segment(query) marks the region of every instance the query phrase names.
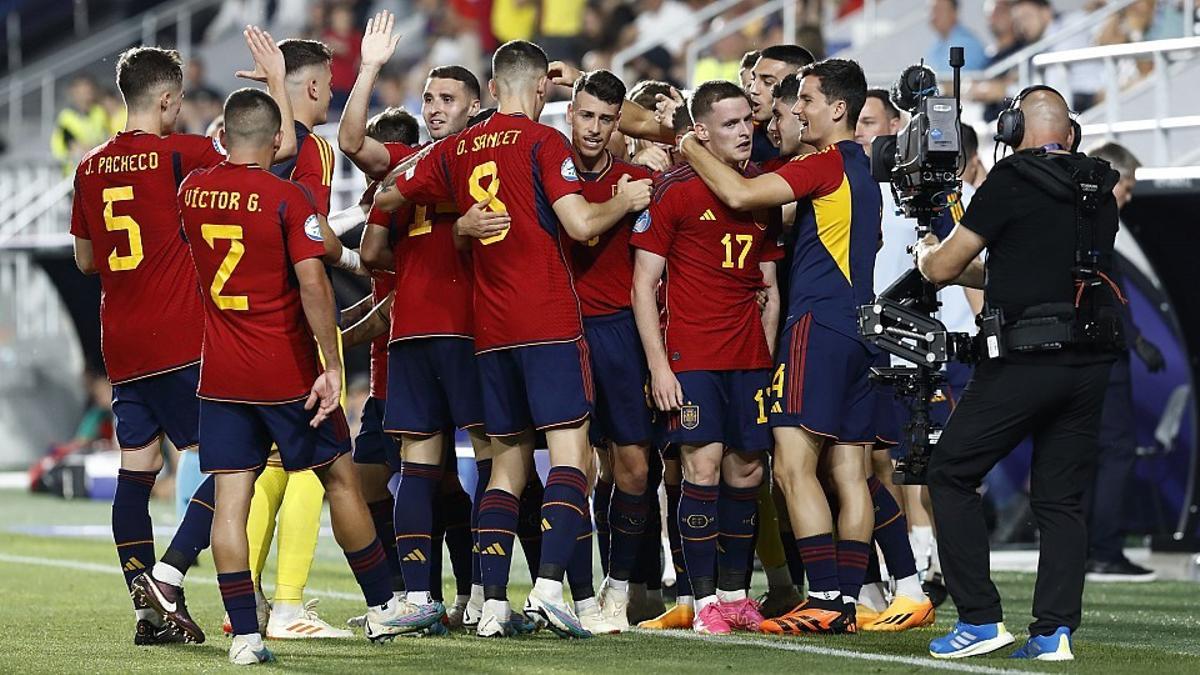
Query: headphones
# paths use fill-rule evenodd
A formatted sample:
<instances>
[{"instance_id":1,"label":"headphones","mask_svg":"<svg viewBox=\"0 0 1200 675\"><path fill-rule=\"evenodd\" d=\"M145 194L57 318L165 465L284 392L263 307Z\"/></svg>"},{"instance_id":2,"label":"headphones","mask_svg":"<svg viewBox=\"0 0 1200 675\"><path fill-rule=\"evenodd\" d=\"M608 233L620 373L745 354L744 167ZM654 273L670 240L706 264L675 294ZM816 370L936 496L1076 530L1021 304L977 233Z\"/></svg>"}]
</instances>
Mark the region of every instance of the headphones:
<instances>
[{"instance_id":1,"label":"headphones","mask_svg":"<svg viewBox=\"0 0 1200 675\"><path fill-rule=\"evenodd\" d=\"M1065 101L1065 97L1054 88L1043 84L1034 84L1020 91L1011 101L1007 109L1001 111L997 119L997 130L993 140L1015 149L1022 141L1025 128L1024 114L1020 107L1022 100L1029 95L1037 91L1046 91L1053 92ZM1074 138L1070 149L1072 153L1077 152L1081 141L1082 133L1081 127L1074 117L1075 113L1068 107L1068 111L1072 116L1070 120Z\"/></svg>"}]
</instances>

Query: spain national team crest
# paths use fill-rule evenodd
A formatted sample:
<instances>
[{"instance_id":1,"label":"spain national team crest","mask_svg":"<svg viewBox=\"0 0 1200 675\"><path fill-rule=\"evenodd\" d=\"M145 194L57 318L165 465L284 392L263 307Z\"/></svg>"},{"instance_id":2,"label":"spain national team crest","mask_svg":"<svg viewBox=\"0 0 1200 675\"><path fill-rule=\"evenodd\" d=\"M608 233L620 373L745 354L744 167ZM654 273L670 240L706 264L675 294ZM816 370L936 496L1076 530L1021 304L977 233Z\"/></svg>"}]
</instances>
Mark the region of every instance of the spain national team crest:
<instances>
[{"instance_id":1,"label":"spain national team crest","mask_svg":"<svg viewBox=\"0 0 1200 675\"><path fill-rule=\"evenodd\" d=\"M680 423L683 428L689 430L694 430L699 426L700 418L700 407L697 405L683 405L680 411Z\"/></svg>"}]
</instances>

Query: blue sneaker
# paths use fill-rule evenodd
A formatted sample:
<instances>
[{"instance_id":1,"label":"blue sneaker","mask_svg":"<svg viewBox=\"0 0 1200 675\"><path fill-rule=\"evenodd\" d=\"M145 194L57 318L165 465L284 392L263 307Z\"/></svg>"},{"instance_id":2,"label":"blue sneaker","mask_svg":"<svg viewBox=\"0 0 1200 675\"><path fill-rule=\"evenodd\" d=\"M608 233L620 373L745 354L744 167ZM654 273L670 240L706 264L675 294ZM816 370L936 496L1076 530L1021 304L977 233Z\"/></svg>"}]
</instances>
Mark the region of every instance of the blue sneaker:
<instances>
[{"instance_id":1,"label":"blue sneaker","mask_svg":"<svg viewBox=\"0 0 1200 675\"><path fill-rule=\"evenodd\" d=\"M1071 631L1066 627L1060 627L1053 633L1046 636L1031 636L1025 644L1014 652L1010 657L1016 659L1032 659L1046 661L1069 661L1074 659L1071 641Z\"/></svg>"},{"instance_id":2,"label":"blue sneaker","mask_svg":"<svg viewBox=\"0 0 1200 675\"><path fill-rule=\"evenodd\" d=\"M592 638L592 633L585 629L570 607L562 601L543 597L535 587L528 595L523 611L526 618L540 629L547 628L561 638Z\"/></svg>"},{"instance_id":3,"label":"blue sneaker","mask_svg":"<svg viewBox=\"0 0 1200 675\"><path fill-rule=\"evenodd\" d=\"M1015 643L1014 637L1008 632L1003 623L975 625L959 621L947 635L930 641L929 652L932 657L942 659L954 659L986 654Z\"/></svg>"}]
</instances>

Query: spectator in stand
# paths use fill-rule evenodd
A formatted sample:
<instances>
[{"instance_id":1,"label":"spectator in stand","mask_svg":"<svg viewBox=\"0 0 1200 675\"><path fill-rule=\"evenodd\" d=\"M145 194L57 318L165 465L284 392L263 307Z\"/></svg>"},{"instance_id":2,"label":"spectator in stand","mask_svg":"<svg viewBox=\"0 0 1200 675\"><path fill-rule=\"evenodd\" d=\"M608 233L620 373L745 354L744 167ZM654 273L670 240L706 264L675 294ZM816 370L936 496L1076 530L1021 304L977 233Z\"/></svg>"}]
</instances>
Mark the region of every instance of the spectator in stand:
<instances>
[{"instance_id":1,"label":"spectator in stand","mask_svg":"<svg viewBox=\"0 0 1200 675\"><path fill-rule=\"evenodd\" d=\"M332 108L339 112L344 106L356 78L361 47L362 33L356 28L353 6L345 2L340 2L329 8L328 21L328 28L321 36L321 40L332 50L331 72Z\"/></svg>"},{"instance_id":2,"label":"spectator in stand","mask_svg":"<svg viewBox=\"0 0 1200 675\"><path fill-rule=\"evenodd\" d=\"M1016 0L1012 8L1013 30L1018 40L1025 44L1030 45L1061 32L1071 21L1056 14L1050 0ZM1063 92L1070 92L1069 101L1074 111L1084 111L1097 102L1104 86L1104 67L1100 61L1072 64L1066 74L1057 76L1051 71L1047 73L1046 83ZM1063 51L1093 46L1092 35L1088 32L1078 32L1072 35L1059 37L1047 51Z\"/></svg>"},{"instance_id":3,"label":"spectator in stand","mask_svg":"<svg viewBox=\"0 0 1200 675\"><path fill-rule=\"evenodd\" d=\"M743 89L748 91L753 78L753 68L761 54L760 50L747 51L743 56L739 64L738 76L738 80Z\"/></svg>"},{"instance_id":4,"label":"spectator in stand","mask_svg":"<svg viewBox=\"0 0 1200 675\"><path fill-rule=\"evenodd\" d=\"M960 23L958 11L959 5L958 0L930 0L930 24L938 36L926 54L925 63L944 76L951 72L948 63L951 46L964 47L964 71L980 71L987 65L988 61L983 45L973 33Z\"/></svg>"},{"instance_id":5,"label":"spectator in stand","mask_svg":"<svg viewBox=\"0 0 1200 675\"><path fill-rule=\"evenodd\" d=\"M537 26L538 11L537 0L494 0L491 12L491 31L497 41L503 43L513 40L532 40Z\"/></svg>"},{"instance_id":6,"label":"spectator in stand","mask_svg":"<svg viewBox=\"0 0 1200 675\"><path fill-rule=\"evenodd\" d=\"M550 59L577 62L581 56L580 39L583 29L584 12L587 0L542 0L541 4L539 37L537 42L546 52Z\"/></svg>"},{"instance_id":7,"label":"spectator in stand","mask_svg":"<svg viewBox=\"0 0 1200 675\"><path fill-rule=\"evenodd\" d=\"M184 89L189 97L202 93L223 101L223 95L207 81L204 61L194 56L187 63L184 78Z\"/></svg>"},{"instance_id":8,"label":"spectator in stand","mask_svg":"<svg viewBox=\"0 0 1200 675\"><path fill-rule=\"evenodd\" d=\"M66 172L71 173L83 155L107 139L110 135L109 115L101 104L99 88L90 76L78 75L71 80L67 90L67 106L59 112L51 138L51 151L54 157L61 161Z\"/></svg>"},{"instance_id":9,"label":"spectator in stand","mask_svg":"<svg viewBox=\"0 0 1200 675\"><path fill-rule=\"evenodd\" d=\"M672 36L665 46L674 58L681 55L689 40L696 35L698 28L695 23L694 12L688 5L678 0L640 0L634 27L636 31L634 41L656 37Z\"/></svg>"},{"instance_id":10,"label":"spectator in stand","mask_svg":"<svg viewBox=\"0 0 1200 675\"><path fill-rule=\"evenodd\" d=\"M739 32L734 32L723 37L712 46L711 53L698 59L696 63L691 86L696 87L702 83L711 80L740 81L741 77L740 73L746 45L745 36ZM720 23L713 22L712 30L718 30Z\"/></svg>"}]
</instances>

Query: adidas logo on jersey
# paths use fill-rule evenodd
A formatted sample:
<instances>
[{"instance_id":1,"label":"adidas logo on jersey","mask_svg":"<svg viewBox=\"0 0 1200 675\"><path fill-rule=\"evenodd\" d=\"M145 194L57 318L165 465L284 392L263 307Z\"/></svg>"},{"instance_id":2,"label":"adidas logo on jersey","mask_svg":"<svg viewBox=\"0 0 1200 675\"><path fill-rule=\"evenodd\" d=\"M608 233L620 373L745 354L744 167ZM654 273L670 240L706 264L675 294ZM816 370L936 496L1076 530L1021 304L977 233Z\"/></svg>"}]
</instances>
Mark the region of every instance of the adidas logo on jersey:
<instances>
[{"instance_id":1,"label":"adidas logo on jersey","mask_svg":"<svg viewBox=\"0 0 1200 675\"><path fill-rule=\"evenodd\" d=\"M480 555L498 555L503 556L507 554L499 543L494 543L480 550Z\"/></svg>"},{"instance_id":2,"label":"adidas logo on jersey","mask_svg":"<svg viewBox=\"0 0 1200 675\"><path fill-rule=\"evenodd\" d=\"M131 557L124 566L124 570L132 572L133 571L146 569L145 568L144 564L135 557Z\"/></svg>"},{"instance_id":3,"label":"adidas logo on jersey","mask_svg":"<svg viewBox=\"0 0 1200 675\"><path fill-rule=\"evenodd\" d=\"M775 414L781 414L782 412L781 406L779 401L775 401L771 406L770 413Z\"/></svg>"},{"instance_id":4,"label":"adidas logo on jersey","mask_svg":"<svg viewBox=\"0 0 1200 675\"><path fill-rule=\"evenodd\" d=\"M402 561L407 562L421 562L419 563L427 562L426 556L418 549L414 549L402 558Z\"/></svg>"},{"instance_id":5,"label":"adidas logo on jersey","mask_svg":"<svg viewBox=\"0 0 1200 675\"><path fill-rule=\"evenodd\" d=\"M540 528L543 533L552 529L552 525L550 523L547 519L543 518L541 521L541 526Z\"/></svg>"},{"instance_id":6,"label":"adidas logo on jersey","mask_svg":"<svg viewBox=\"0 0 1200 675\"><path fill-rule=\"evenodd\" d=\"M712 209L706 209L704 213L700 217L700 221L714 221L716 220L715 216L711 210Z\"/></svg>"}]
</instances>

